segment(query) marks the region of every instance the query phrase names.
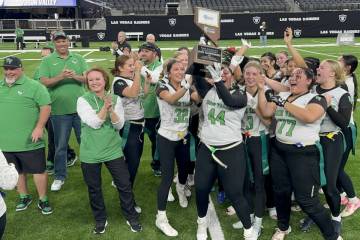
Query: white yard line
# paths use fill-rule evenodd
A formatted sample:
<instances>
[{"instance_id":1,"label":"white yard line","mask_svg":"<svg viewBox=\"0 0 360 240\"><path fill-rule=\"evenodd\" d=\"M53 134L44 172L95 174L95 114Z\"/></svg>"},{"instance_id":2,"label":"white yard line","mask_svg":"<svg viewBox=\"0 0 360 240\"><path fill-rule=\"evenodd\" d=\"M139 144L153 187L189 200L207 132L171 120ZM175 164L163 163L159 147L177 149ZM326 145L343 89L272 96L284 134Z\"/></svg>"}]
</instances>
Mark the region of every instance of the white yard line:
<instances>
[{"instance_id":1,"label":"white yard line","mask_svg":"<svg viewBox=\"0 0 360 240\"><path fill-rule=\"evenodd\" d=\"M325 44L304 44L292 45L297 48L308 47L332 47L339 46L335 43L329 43ZM33 49L29 50L0 50L0 53L8 53L19 52L23 53L32 52L39 52L42 50L38 49ZM252 48L265 48L263 49L270 48L286 48L286 46L282 44L283 45L268 45L264 47L265 46L252 46ZM98 49L72 49L69 51L76 52L87 52L92 51L97 52L100 50ZM179 49L177 48L169 48L171 47L165 48L161 48L161 50L166 51L173 51ZM356 44L351 46L360 46L360 43L354 43ZM135 48L132 50L136 51L139 49ZM242 46L236 46L238 48ZM225 47L220 47L223 48L227 48Z\"/></svg>"},{"instance_id":2,"label":"white yard line","mask_svg":"<svg viewBox=\"0 0 360 240\"><path fill-rule=\"evenodd\" d=\"M94 52L96 51L91 51L87 53L82 56L84 58Z\"/></svg>"},{"instance_id":3,"label":"white yard line","mask_svg":"<svg viewBox=\"0 0 360 240\"><path fill-rule=\"evenodd\" d=\"M23 53L22 49L21 52L19 52L3 57L0 58L0 59L4 59L11 56L15 56ZM11 52L12 52L12 51L11 50Z\"/></svg>"},{"instance_id":4,"label":"white yard line","mask_svg":"<svg viewBox=\"0 0 360 240\"><path fill-rule=\"evenodd\" d=\"M208 229L212 240L225 240L224 234L221 227L214 205L212 201L211 197L209 197L209 205L207 214L208 222Z\"/></svg>"},{"instance_id":5,"label":"white yard line","mask_svg":"<svg viewBox=\"0 0 360 240\"><path fill-rule=\"evenodd\" d=\"M327 54L313 51L306 50L298 48L296 49L299 51L305 52L313 54L321 55L337 59L339 56Z\"/></svg>"}]
</instances>

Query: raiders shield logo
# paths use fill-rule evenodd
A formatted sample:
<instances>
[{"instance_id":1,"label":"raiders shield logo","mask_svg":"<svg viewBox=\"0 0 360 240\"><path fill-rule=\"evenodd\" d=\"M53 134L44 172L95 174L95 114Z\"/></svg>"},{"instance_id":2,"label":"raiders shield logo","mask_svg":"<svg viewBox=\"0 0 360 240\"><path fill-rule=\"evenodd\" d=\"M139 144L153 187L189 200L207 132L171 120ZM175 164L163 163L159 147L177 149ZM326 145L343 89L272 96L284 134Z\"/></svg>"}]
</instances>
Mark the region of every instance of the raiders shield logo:
<instances>
[{"instance_id":1,"label":"raiders shield logo","mask_svg":"<svg viewBox=\"0 0 360 240\"><path fill-rule=\"evenodd\" d=\"M340 22L345 22L347 18L347 16L348 15L342 14L338 16Z\"/></svg>"},{"instance_id":2,"label":"raiders shield logo","mask_svg":"<svg viewBox=\"0 0 360 240\"><path fill-rule=\"evenodd\" d=\"M104 32L101 32L97 33L97 36L99 40L103 40L105 36L105 33Z\"/></svg>"},{"instance_id":3,"label":"raiders shield logo","mask_svg":"<svg viewBox=\"0 0 360 240\"><path fill-rule=\"evenodd\" d=\"M169 24L169 25L173 27L174 26L176 25L176 19L174 18L170 18L169 20L168 18Z\"/></svg>"},{"instance_id":4,"label":"raiders shield logo","mask_svg":"<svg viewBox=\"0 0 360 240\"><path fill-rule=\"evenodd\" d=\"M11 65L13 61L13 59L11 58L7 58L6 60L6 64L7 64Z\"/></svg>"},{"instance_id":5,"label":"raiders shield logo","mask_svg":"<svg viewBox=\"0 0 360 240\"><path fill-rule=\"evenodd\" d=\"M253 19L253 23L255 24L259 24L261 20L261 17L257 16L254 16Z\"/></svg>"},{"instance_id":6,"label":"raiders shield logo","mask_svg":"<svg viewBox=\"0 0 360 240\"><path fill-rule=\"evenodd\" d=\"M294 36L296 37L300 37L302 32L302 30L300 29L295 29L294 32Z\"/></svg>"}]
</instances>

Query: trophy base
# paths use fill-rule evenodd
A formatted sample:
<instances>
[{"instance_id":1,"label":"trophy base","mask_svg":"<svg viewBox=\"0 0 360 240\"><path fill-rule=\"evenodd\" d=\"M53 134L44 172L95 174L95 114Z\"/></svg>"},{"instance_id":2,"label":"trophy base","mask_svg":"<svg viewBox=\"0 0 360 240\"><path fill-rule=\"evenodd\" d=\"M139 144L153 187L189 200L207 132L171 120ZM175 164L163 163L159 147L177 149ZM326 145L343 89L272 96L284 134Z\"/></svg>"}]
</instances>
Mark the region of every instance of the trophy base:
<instances>
[{"instance_id":1,"label":"trophy base","mask_svg":"<svg viewBox=\"0 0 360 240\"><path fill-rule=\"evenodd\" d=\"M222 61L222 50L219 48L213 46L203 45L199 44L194 47L192 51L189 59L191 63L197 63L207 65L213 64L214 62L221 63Z\"/></svg>"}]
</instances>

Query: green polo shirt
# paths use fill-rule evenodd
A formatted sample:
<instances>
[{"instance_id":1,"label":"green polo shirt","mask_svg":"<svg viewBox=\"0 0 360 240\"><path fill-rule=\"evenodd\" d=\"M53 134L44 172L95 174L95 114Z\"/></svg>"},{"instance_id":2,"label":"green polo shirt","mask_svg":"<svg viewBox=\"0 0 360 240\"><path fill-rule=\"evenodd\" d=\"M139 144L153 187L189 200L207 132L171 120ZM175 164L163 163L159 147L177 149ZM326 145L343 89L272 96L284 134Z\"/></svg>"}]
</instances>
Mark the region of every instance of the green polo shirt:
<instances>
[{"instance_id":1,"label":"green polo shirt","mask_svg":"<svg viewBox=\"0 0 360 240\"><path fill-rule=\"evenodd\" d=\"M143 98L144 116L146 118L155 118L160 116L159 109L157 102L155 90L156 90L157 84L151 84L147 95ZM147 66L148 69L152 71L158 67L162 65L162 63L158 60L157 60L152 63L148 65ZM141 79L142 85L144 85L145 80L142 76Z\"/></svg>"},{"instance_id":2,"label":"green polo shirt","mask_svg":"<svg viewBox=\"0 0 360 240\"><path fill-rule=\"evenodd\" d=\"M37 123L41 106L48 105L50 104L50 97L46 88L40 83L29 78L23 75L11 86L7 85L3 78L0 82L0 111L1 115L0 120L0 149L7 152L12 152L27 151L41 148L45 146L42 139L33 144L31 135Z\"/></svg>"},{"instance_id":3,"label":"green polo shirt","mask_svg":"<svg viewBox=\"0 0 360 240\"><path fill-rule=\"evenodd\" d=\"M16 28L15 30L16 38L21 37L23 37L24 33L24 30L20 28Z\"/></svg>"},{"instance_id":4,"label":"green polo shirt","mask_svg":"<svg viewBox=\"0 0 360 240\"><path fill-rule=\"evenodd\" d=\"M108 161L113 160L119 158L123 156L121 145L122 140L120 136L118 131L113 127L109 115L105 121L99 129L94 129L82 122L81 125L81 133L80 156L80 161L87 163L96 163ZM91 92L87 92L82 96L98 114L99 110L100 111L104 104L104 101ZM114 104L116 103L118 96L112 96L112 100Z\"/></svg>"},{"instance_id":5,"label":"green polo shirt","mask_svg":"<svg viewBox=\"0 0 360 240\"><path fill-rule=\"evenodd\" d=\"M51 97L52 105L52 115L63 115L76 113L76 102L78 98L83 95L85 91L84 86L82 83L74 79L68 78L60 81L55 85L48 88ZM56 51L43 59L40 65L39 74L39 78L43 77L52 78L58 75L65 69L69 69L75 71L77 75L81 75L88 70L88 66L84 59L81 55L69 52L68 58L61 58Z\"/></svg>"}]
</instances>

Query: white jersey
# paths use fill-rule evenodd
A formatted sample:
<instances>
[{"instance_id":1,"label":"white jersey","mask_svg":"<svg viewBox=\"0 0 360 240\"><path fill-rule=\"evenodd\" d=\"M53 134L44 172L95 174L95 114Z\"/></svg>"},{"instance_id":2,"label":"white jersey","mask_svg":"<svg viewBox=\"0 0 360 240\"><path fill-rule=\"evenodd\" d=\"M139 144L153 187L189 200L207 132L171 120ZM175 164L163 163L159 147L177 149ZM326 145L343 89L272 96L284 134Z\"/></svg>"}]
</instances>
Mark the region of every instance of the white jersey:
<instances>
[{"instance_id":1,"label":"white jersey","mask_svg":"<svg viewBox=\"0 0 360 240\"><path fill-rule=\"evenodd\" d=\"M352 75L351 75L347 76L347 77L345 81L346 87L347 85L348 92L350 95L350 99L353 106L354 106L354 101L357 101L353 98L355 98L355 87ZM350 123L354 124L354 120L353 115L354 112L352 110L351 114Z\"/></svg>"},{"instance_id":2,"label":"white jersey","mask_svg":"<svg viewBox=\"0 0 360 240\"><path fill-rule=\"evenodd\" d=\"M159 131L158 129L158 134L172 141L177 141L183 139L187 135L189 123L190 113L190 104L191 106L190 97L190 92L191 91L187 90L184 96L179 99L175 105L171 105L162 99L157 95L157 100L159 108L161 121ZM175 88L169 83L161 82L160 89L168 90L170 94L175 94L176 92Z\"/></svg>"},{"instance_id":3,"label":"white jersey","mask_svg":"<svg viewBox=\"0 0 360 240\"><path fill-rule=\"evenodd\" d=\"M323 95L327 94L332 96L331 103L331 107L336 111L338 111L338 107L340 102L341 97L345 94L347 94L347 91L340 87L337 87L322 94ZM332 121L328 114L327 113L321 124L321 128L320 133L337 132L341 130L341 128ZM316 86L314 86L313 91L314 93L319 94L316 90Z\"/></svg>"},{"instance_id":4,"label":"white jersey","mask_svg":"<svg viewBox=\"0 0 360 240\"><path fill-rule=\"evenodd\" d=\"M136 120L143 119L144 117L144 110L142 105L142 101L141 94L142 96L141 92L137 97L133 98L129 98L124 96L120 96L122 100L123 106L124 107L125 121L132 120ZM133 81L129 79L120 77L115 77L112 84L112 91L114 94L114 88L115 84L123 85L122 86L122 87L126 87L126 86L130 87L133 85Z\"/></svg>"},{"instance_id":5,"label":"white jersey","mask_svg":"<svg viewBox=\"0 0 360 240\"><path fill-rule=\"evenodd\" d=\"M243 117L246 108L236 109L231 108L227 107L219 97L216 91L215 87L210 89L203 100L202 107L204 115L204 121L201 128L201 132L200 136L203 143L214 146L219 146L228 144L236 142L242 142L241 125L241 121Z\"/></svg>"},{"instance_id":6,"label":"white jersey","mask_svg":"<svg viewBox=\"0 0 360 240\"><path fill-rule=\"evenodd\" d=\"M314 145L319 139L319 135L321 122L324 116L312 123L305 123L297 119L282 107L277 107L275 114L275 117L277 121L276 126L275 134L277 140L283 143L288 144L294 144L302 146L310 145ZM297 98L291 103L301 108L305 108L312 99L318 94L308 93ZM278 95L286 100L290 96L291 92L282 92ZM317 97L320 98L320 96Z\"/></svg>"},{"instance_id":7,"label":"white jersey","mask_svg":"<svg viewBox=\"0 0 360 240\"><path fill-rule=\"evenodd\" d=\"M259 117L256 113L255 111L258 105L258 94L257 94L253 97L250 93L246 92L247 96L247 105L244 116L242 120L242 132L247 135L250 136L260 136L260 132L264 132L265 134L269 133L268 129L269 128L264 125Z\"/></svg>"}]
</instances>

